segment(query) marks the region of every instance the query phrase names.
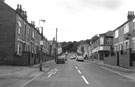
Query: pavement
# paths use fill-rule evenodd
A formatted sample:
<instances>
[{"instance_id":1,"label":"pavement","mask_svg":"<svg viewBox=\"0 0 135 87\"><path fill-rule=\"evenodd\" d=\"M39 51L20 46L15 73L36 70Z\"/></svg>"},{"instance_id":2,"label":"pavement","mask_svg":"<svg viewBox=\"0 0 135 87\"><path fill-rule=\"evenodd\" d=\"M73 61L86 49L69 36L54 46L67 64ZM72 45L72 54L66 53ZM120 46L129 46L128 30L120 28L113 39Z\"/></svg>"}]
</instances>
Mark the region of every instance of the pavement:
<instances>
[{"instance_id":1,"label":"pavement","mask_svg":"<svg viewBox=\"0 0 135 87\"><path fill-rule=\"evenodd\" d=\"M121 67L119 66L115 66L107 64L106 64L103 62L99 62L98 64L102 66L108 67L108 68L116 70L121 72L130 73L135 73L135 68L134 67L128 68Z\"/></svg>"},{"instance_id":2,"label":"pavement","mask_svg":"<svg viewBox=\"0 0 135 87\"><path fill-rule=\"evenodd\" d=\"M120 75L128 78L134 81L135 81L135 67L128 68L124 68L119 66L115 66L107 64L106 64L102 61L100 62L94 62L97 64L102 67L106 67L104 68L110 71Z\"/></svg>"},{"instance_id":3,"label":"pavement","mask_svg":"<svg viewBox=\"0 0 135 87\"><path fill-rule=\"evenodd\" d=\"M5 76L12 76L27 77L33 77L38 74L43 72L39 71L39 64L36 65L30 66L0 66L0 77ZM49 70L51 66L55 65L55 64L54 60L49 60L51 61L44 62L43 65L43 71L48 71Z\"/></svg>"}]
</instances>

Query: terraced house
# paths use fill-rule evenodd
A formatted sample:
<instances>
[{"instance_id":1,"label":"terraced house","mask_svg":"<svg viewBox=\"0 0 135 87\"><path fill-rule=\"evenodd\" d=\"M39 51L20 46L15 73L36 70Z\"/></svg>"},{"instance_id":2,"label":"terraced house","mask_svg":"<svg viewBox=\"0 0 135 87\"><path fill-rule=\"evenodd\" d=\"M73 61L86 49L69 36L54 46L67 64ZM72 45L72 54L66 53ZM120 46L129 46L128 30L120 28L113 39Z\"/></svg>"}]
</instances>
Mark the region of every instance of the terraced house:
<instances>
[{"instance_id":1,"label":"terraced house","mask_svg":"<svg viewBox=\"0 0 135 87\"><path fill-rule=\"evenodd\" d=\"M90 48L89 48L91 51L90 50L91 54L91 56L90 54L92 60L93 59L101 61L105 59L104 58L107 56L109 56L112 46L113 34L113 32L112 31L108 31L108 32L101 34L98 35L100 36L96 36L92 38L92 43L90 44Z\"/></svg>"},{"instance_id":2,"label":"terraced house","mask_svg":"<svg viewBox=\"0 0 135 87\"><path fill-rule=\"evenodd\" d=\"M103 62L111 65L114 65L128 68L133 67L135 66L135 17L134 12L130 11L129 10L127 17L127 21L114 30L113 29L112 34L107 34L108 32L104 34L100 34L99 37L94 38L94 40L92 37L92 42L90 44L89 51L91 59L101 60L105 61Z\"/></svg>"},{"instance_id":3,"label":"terraced house","mask_svg":"<svg viewBox=\"0 0 135 87\"><path fill-rule=\"evenodd\" d=\"M135 60L135 51L134 53L135 45L135 41L134 43L135 38L134 40L135 34L135 19L134 12L130 11L129 10L127 18L128 20L116 29L114 31L114 49L115 55L116 65L124 67L128 67L126 68L133 66L133 64Z\"/></svg>"},{"instance_id":4,"label":"terraced house","mask_svg":"<svg viewBox=\"0 0 135 87\"><path fill-rule=\"evenodd\" d=\"M15 10L13 9L4 2L2 1L0 1L0 64L17 65L30 65L39 63L41 58L40 59L41 49L40 43L41 37L41 35L38 28L36 28L34 22L29 23L27 20L27 12L23 10L21 5L17 5L17 9ZM46 38L44 38L43 41L44 41L43 46L44 57L42 59L45 61L47 57L47 56L51 56L49 55L50 45Z\"/></svg>"}]
</instances>

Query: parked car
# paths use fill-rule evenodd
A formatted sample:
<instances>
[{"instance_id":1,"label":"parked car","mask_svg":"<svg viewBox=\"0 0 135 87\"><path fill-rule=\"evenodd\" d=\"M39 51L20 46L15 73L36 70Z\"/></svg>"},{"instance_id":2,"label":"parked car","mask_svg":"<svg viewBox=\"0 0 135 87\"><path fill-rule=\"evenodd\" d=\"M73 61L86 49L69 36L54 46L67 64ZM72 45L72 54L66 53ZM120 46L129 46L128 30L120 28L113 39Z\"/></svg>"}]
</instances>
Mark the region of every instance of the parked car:
<instances>
[{"instance_id":1,"label":"parked car","mask_svg":"<svg viewBox=\"0 0 135 87\"><path fill-rule=\"evenodd\" d=\"M63 56L58 56L56 64L57 62L57 64L60 63L65 63L65 58L67 57Z\"/></svg>"},{"instance_id":2,"label":"parked car","mask_svg":"<svg viewBox=\"0 0 135 87\"><path fill-rule=\"evenodd\" d=\"M73 55L69 58L72 59L76 59L76 57L77 56Z\"/></svg>"},{"instance_id":3,"label":"parked car","mask_svg":"<svg viewBox=\"0 0 135 87\"><path fill-rule=\"evenodd\" d=\"M78 61L84 61L84 57L82 56L77 56L76 59Z\"/></svg>"}]
</instances>

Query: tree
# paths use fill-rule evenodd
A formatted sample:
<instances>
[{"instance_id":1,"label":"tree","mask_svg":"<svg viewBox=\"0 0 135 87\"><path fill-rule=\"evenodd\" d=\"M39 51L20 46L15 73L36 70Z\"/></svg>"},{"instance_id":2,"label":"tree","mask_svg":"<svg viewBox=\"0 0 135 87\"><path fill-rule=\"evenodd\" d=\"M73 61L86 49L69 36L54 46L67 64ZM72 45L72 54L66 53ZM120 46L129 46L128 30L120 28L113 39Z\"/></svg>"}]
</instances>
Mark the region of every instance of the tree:
<instances>
[{"instance_id":1,"label":"tree","mask_svg":"<svg viewBox=\"0 0 135 87\"><path fill-rule=\"evenodd\" d=\"M62 51L65 53L66 52L77 52L77 49L79 45L82 41L88 44L91 44L89 43L93 40L90 39L86 39L88 40L81 40L77 42L77 41L70 42L72 41L66 42L61 42L62 47Z\"/></svg>"}]
</instances>

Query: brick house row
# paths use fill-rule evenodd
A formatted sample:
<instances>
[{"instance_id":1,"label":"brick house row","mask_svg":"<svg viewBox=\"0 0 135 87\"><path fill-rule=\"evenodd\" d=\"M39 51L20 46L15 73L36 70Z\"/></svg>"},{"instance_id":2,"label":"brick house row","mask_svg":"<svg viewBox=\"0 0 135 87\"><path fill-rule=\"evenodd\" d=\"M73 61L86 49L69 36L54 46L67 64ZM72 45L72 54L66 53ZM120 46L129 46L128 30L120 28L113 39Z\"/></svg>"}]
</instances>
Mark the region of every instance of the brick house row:
<instances>
[{"instance_id":1,"label":"brick house row","mask_svg":"<svg viewBox=\"0 0 135 87\"><path fill-rule=\"evenodd\" d=\"M104 34L100 34L95 40L91 42L89 50L90 52L90 56L92 59L96 59L100 61L103 60L104 62L105 63L118 66L124 67L128 68L134 66L135 58L135 19L134 12L129 11L128 14L127 18L128 20L124 23L114 30L109 32L108 34L108 32L103 35Z\"/></svg>"},{"instance_id":2,"label":"brick house row","mask_svg":"<svg viewBox=\"0 0 135 87\"><path fill-rule=\"evenodd\" d=\"M17 5L17 9L15 10L13 9L4 2L2 1L0 1L0 64L13 65L30 65L37 64L40 62L41 50L40 42L41 38L41 33L39 32L39 28L36 28L34 24L34 22L29 23L27 20L27 15L26 11L22 10L22 6L21 5ZM44 62L45 61L49 58L52 49L50 44L48 40L44 37L43 38L43 53L44 57L42 58Z\"/></svg>"}]
</instances>

